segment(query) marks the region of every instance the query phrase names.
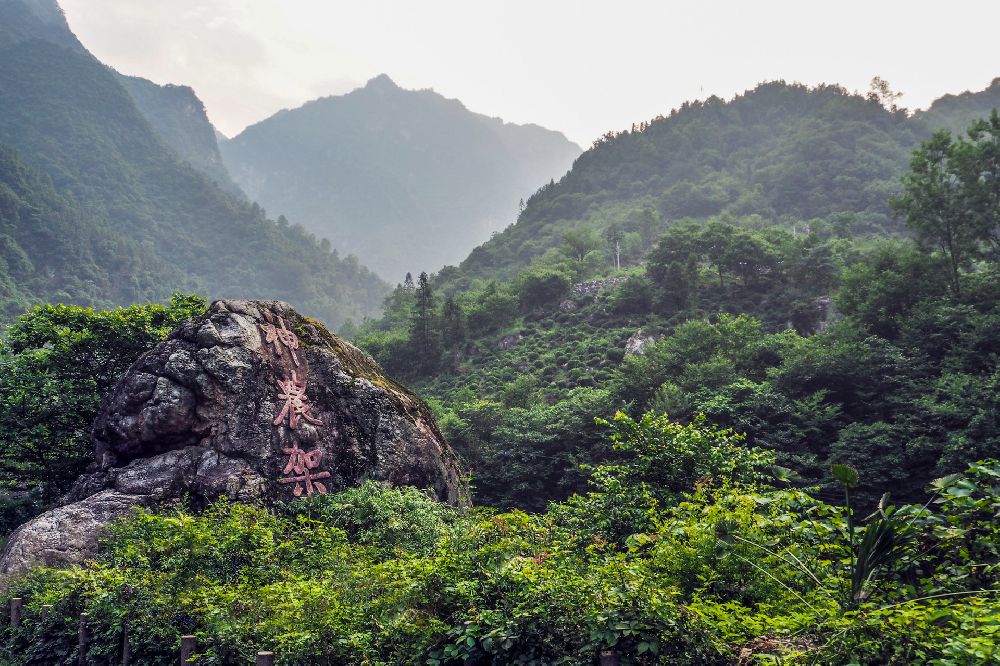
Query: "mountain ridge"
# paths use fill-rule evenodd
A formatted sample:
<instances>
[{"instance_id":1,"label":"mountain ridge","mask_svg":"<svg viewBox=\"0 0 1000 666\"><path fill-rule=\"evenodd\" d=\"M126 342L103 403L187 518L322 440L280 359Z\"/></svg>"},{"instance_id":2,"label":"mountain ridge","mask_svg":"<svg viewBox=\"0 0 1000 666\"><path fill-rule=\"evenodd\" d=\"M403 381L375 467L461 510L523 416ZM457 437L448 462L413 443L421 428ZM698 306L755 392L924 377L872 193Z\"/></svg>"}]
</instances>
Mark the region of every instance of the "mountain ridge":
<instances>
[{"instance_id":1,"label":"mountain ridge","mask_svg":"<svg viewBox=\"0 0 1000 666\"><path fill-rule=\"evenodd\" d=\"M221 145L224 160L239 185L269 210L287 215L315 233L339 238L340 244L385 276L401 277L404 272L435 268L458 258L516 216L518 201L540 183L567 169L580 148L561 135L536 125L519 125L469 111L462 102L428 90L404 90L383 73L345 95L320 97L293 109L285 109L249 127Z\"/></svg>"},{"instance_id":2,"label":"mountain ridge","mask_svg":"<svg viewBox=\"0 0 1000 666\"><path fill-rule=\"evenodd\" d=\"M892 216L888 202L909 162L910 152L937 127L959 132L1000 104L1000 80L996 80L984 91L942 96L927 109L908 114L903 110L885 107L879 98L852 93L837 85L808 86L780 81L765 82L726 101L716 97L686 103L668 115L634 125L631 131L608 133L582 154L564 177L543 186L529 198L516 223L476 248L458 266L464 280L495 277L508 279L546 251L560 247L564 234L584 229L602 232L614 224L633 231L644 225L637 218L653 216L659 229L674 221L724 215L738 218L756 215L764 221L820 219L843 227L843 233L902 233L902 224Z\"/></svg>"}]
</instances>

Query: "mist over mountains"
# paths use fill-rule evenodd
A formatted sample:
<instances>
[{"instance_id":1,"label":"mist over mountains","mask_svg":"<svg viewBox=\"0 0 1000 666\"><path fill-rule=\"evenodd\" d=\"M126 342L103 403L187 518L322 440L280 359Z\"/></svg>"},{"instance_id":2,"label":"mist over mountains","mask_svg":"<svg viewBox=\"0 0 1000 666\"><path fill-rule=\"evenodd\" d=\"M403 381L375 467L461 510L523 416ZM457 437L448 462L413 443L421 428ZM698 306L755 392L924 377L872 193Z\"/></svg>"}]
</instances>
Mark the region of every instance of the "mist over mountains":
<instances>
[{"instance_id":1,"label":"mist over mountains","mask_svg":"<svg viewBox=\"0 0 1000 666\"><path fill-rule=\"evenodd\" d=\"M250 295L289 299L334 325L376 313L388 288L366 265L388 280L461 262L464 278L512 277L533 259L561 245L566 232L622 224L634 231L653 215L660 223L719 215L834 220L846 233L899 230L885 204L914 147L937 126L958 130L993 107L1000 95L996 81L983 92L944 96L928 109L907 115L833 85L814 88L780 82L766 83L727 102L716 98L688 104L667 116L605 137L585 153L561 134L533 125L516 125L475 113L431 90L404 90L383 74L348 95L322 98L276 114L227 141L216 132L194 90L182 85L162 85L114 71L96 60L73 34L57 4L48 0L4 0L0 5L0 144L7 211L4 217L4 309L8 317L30 303L53 299L98 306L161 298L177 290L199 290L210 297ZM76 238L72 245L45 245L32 238ZM63 246L55 263L46 253Z\"/></svg>"},{"instance_id":2,"label":"mist over mountains","mask_svg":"<svg viewBox=\"0 0 1000 666\"><path fill-rule=\"evenodd\" d=\"M377 308L387 285L352 258L341 258L334 249L297 226L273 222L234 188L220 162L213 132L200 103L189 89L158 86L142 79L126 78L97 61L79 44L54 3L40 0L5 0L0 6L0 147L3 151L0 195L8 204L2 220L5 263L0 269L18 287L6 291L2 305L7 318L30 304L48 300L99 306L165 298L175 291L198 291L209 297L263 296L299 302L305 311L336 325L348 318L360 318ZM76 241L59 257L59 244L43 242L50 235L66 238L57 225L72 229Z\"/></svg>"},{"instance_id":3,"label":"mist over mountains","mask_svg":"<svg viewBox=\"0 0 1000 666\"><path fill-rule=\"evenodd\" d=\"M382 74L348 95L318 99L293 110L286 110L250 127L220 147L229 172L248 195L274 214L283 214L315 234L329 238L343 252L353 253L386 279L397 280L407 271L433 270L461 260L470 249L517 219L518 203L551 179L560 179L581 149L560 134L534 125L516 125L469 111L460 103L429 90L413 91L400 88L387 76Z\"/></svg>"}]
</instances>

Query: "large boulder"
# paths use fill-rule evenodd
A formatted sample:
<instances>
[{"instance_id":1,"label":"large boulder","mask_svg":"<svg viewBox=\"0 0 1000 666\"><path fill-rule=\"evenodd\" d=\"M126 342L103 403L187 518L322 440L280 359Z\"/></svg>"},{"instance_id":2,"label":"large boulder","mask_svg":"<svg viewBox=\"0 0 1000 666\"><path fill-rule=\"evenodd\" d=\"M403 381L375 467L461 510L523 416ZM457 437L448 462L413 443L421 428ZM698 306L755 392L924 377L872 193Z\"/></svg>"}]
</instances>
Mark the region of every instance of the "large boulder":
<instances>
[{"instance_id":1,"label":"large boulder","mask_svg":"<svg viewBox=\"0 0 1000 666\"><path fill-rule=\"evenodd\" d=\"M0 577L7 578L36 566L65 566L92 557L101 528L138 505L149 506L183 497L189 502L206 503L223 495L235 499L273 504L317 493L334 492L369 479L429 489L441 501L460 505L468 500L457 461L425 404L383 373L369 356L329 332L321 323L301 316L285 303L265 301L215 301L205 315L184 324L132 365L103 403L92 432L97 463L75 485L61 505L26 523L12 534L0 556Z\"/></svg>"}]
</instances>

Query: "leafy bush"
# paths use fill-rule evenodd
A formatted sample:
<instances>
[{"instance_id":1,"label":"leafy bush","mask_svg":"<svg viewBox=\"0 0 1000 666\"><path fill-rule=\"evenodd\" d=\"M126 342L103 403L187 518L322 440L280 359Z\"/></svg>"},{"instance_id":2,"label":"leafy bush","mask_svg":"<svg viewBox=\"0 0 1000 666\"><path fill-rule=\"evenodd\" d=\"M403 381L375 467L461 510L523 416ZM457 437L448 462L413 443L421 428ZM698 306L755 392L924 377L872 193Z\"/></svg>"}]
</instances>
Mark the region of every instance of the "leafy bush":
<instances>
[{"instance_id":1,"label":"leafy bush","mask_svg":"<svg viewBox=\"0 0 1000 666\"><path fill-rule=\"evenodd\" d=\"M305 515L343 530L353 542L373 547L384 559L398 553L426 554L448 533L449 527L455 524L459 517L456 510L433 499L428 495L414 488L389 488L369 480L357 488L346 490L335 495L315 495L290 507L295 515Z\"/></svg>"},{"instance_id":2,"label":"leafy bush","mask_svg":"<svg viewBox=\"0 0 1000 666\"><path fill-rule=\"evenodd\" d=\"M0 627L4 660L20 664L74 664L78 613L86 610L94 640L82 663L104 664L119 659L123 628L132 636L133 663L143 666L175 663L180 634L196 634L202 664L242 663L260 649L273 649L280 665L329 664L593 663L607 650L627 663L722 664L755 659L763 663L986 663L997 657L993 635L1000 610L995 512L1000 504L1000 463L990 460L935 483L936 503L887 509L921 535L919 542L901 543L900 567L879 569L880 584L848 603L852 552L845 511L795 490L757 485L761 457L723 430L674 424L652 417L634 421L619 417L613 424L619 447L635 456L637 473L598 467L594 492L533 516L522 512L464 514L439 506L415 489L391 489L372 483L333 496L297 502L278 515L260 507L220 502L197 516L182 510L156 514L141 510L113 526L97 560L68 571L39 570L14 583L0 601L15 595L26 598L26 621L18 628ZM53 606L43 623L36 620L44 603ZM608 539L610 525L620 538Z\"/></svg>"},{"instance_id":3,"label":"leafy bush","mask_svg":"<svg viewBox=\"0 0 1000 666\"><path fill-rule=\"evenodd\" d=\"M75 306L57 305L39 306L20 317L8 330L0 348L0 485L3 489L32 495L13 516L5 511L4 533L12 529L23 516L27 504L41 508L65 491L93 458L89 431L101 400L125 371L140 356L186 319L203 313L206 303L201 297L175 294L167 305L149 304L101 311Z\"/></svg>"}]
</instances>

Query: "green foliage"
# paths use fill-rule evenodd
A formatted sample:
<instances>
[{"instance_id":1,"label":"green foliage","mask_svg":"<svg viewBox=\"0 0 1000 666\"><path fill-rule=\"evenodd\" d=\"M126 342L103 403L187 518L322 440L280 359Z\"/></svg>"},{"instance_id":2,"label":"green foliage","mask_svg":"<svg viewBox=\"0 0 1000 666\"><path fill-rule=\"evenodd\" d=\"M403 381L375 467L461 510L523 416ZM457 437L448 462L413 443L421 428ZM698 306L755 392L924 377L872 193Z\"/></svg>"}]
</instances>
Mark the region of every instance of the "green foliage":
<instances>
[{"instance_id":1,"label":"green foliage","mask_svg":"<svg viewBox=\"0 0 1000 666\"><path fill-rule=\"evenodd\" d=\"M373 547L384 559L403 553L426 556L460 518L456 509L440 503L415 488L388 488L376 482L368 481L357 488L349 489L335 495L316 495L291 505L289 509L295 516L305 516L343 530L353 542Z\"/></svg>"},{"instance_id":2,"label":"green foliage","mask_svg":"<svg viewBox=\"0 0 1000 666\"><path fill-rule=\"evenodd\" d=\"M601 466L601 475L595 480L599 486L606 485L638 487L665 501L671 501L677 494L693 490L697 482L711 479L717 482L751 483L755 478L755 469L773 462L769 454L743 445L744 437L731 431L710 427L700 415L687 425L672 421L665 415L644 414L638 422L622 412L617 412L611 422L599 419L597 423L611 429L612 449L624 457L618 464Z\"/></svg>"},{"instance_id":3,"label":"green foliage","mask_svg":"<svg viewBox=\"0 0 1000 666\"><path fill-rule=\"evenodd\" d=\"M911 164L911 172L903 177L905 194L894 200L895 207L904 214L918 242L941 252L948 262L951 291L957 296L960 292L960 269L965 267L976 251L977 229L968 206L968 196L957 176L960 167L954 163L956 152L961 150L960 144L954 144L948 131L939 131L915 152Z\"/></svg>"},{"instance_id":4,"label":"green foliage","mask_svg":"<svg viewBox=\"0 0 1000 666\"><path fill-rule=\"evenodd\" d=\"M207 305L202 297L175 294L167 305L149 304L99 311L77 306L40 306L18 318L8 331L0 349L0 483L4 490L34 497L40 506L55 500L92 460L90 428L101 400L123 373L141 355L186 319L202 313ZM25 516L20 510L12 516L5 515L3 525L5 532Z\"/></svg>"},{"instance_id":5,"label":"green foliage","mask_svg":"<svg viewBox=\"0 0 1000 666\"><path fill-rule=\"evenodd\" d=\"M438 324L438 316L436 302L427 273L421 272L414 294L414 303L412 319L410 323L409 345L411 356L414 360L414 369L426 373L434 373L440 365L442 351L441 334Z\"/></svg>"},{"instance_id":6,"label":"green foliage","mask_svg":"<svg viewBox=\"0 0 1000 666\"><path fill-rule=\"evenodd\" d=\"M616 313L623 314L645 314L650 311L653 303L654 291L652 282L643 275L631 275L617 288L611 298L611 306Z\"/></svg>"},{"instance_id":7,"label":"green foliage","mask_svg":"<svg viewBox=\"0 0 1000 666\"><path fill-rule=\"evenodd\" d=\"M550 268L539 268L532 270L526 271L520 275L518 289L520 302L522 307L528 309L550 305L557 302L569 292L571 285L571 278L563 272Z\"/></svg>"},{"instance_id":8,"label":"green foliage","mask_svg":"<svg viewBox=\"0 0 1000 666\"><path fill-rule=\"evenodd\" d=\"M466 280L493 277L511 278L545 252L587 233L595 233L594 241L569 246L568 254L579 260L617 229L637 235L648 249L671 221L687 219L705 220L714 216L759 216L768 220L790 219L836 225L849 221L850 233L899 233L900 225L891 219L888 199L905 169L909 152L930 133L925 122L909 119L904 111L883 108L879 100L866 98L834 85L807 86L775 80L726 101L715 97L685 104L680 108L620 133L609 133L576 160L570 172L558 182L545 185L532 196L515 224L474 250L459 267ZM606 264L615 266L612 252Z\"/></svg>"},{"instance_id":9,"label":"green foliage","mask_svg":"<svg viewBox=\"0 0 1000 666\"><path fill-rule=\"evenodd\" d=\"M2 657L15 664L108 663L119 658L123 630L127 624L135 665L173 664L181 633L197 636L201 664L248 662L259 649L275 650L279 665L324 664L594 663L605 650L627 663L721 664L750 659L765 663L985 663L997 654L992 639L1000 609L995 513L1000 502L1000 463L986 460L965 472L936 482L934 506L879 507L857 549L846 538L843 511L800 492L738 482L757 476L752 456L730 466L721 458L740 443L725 433L651 419L636 422L618 418L619 446L634 451L700 451L718 461L726 473L702 479L662 503L648 502L629 514L615 496L627 496L637 508L652 477L633 480L598 468L596 476L618 481L535 516L519 512L470 514L439 506L415 489L391 489L372 483L332 496L296 502L279 514L258 507L221 501L200 514L175 509L153 514L142 509L112 526L96 560L69 571L39 570L13 583L0 602L14 595L24 597L26 618L19 628L0 627ZM852 584L843 563L856 551L868 565L863 594L849 602L839 592ZM76 655L76 616L86 610L93 639L87 655ZM906 530L921 534L920 542L890 538ZM44 604L52 605L44 623L35 620ZM608 540L604 532L614 525L621 539Z\"/></svg>"},{"instance_id":10,"label":"green foliage","mask_svg":"<svg viewBox=\"0 0 1000 666\"><path fill-rule=\"evenodd\" d=\"M493 332L500 328L510 325L516 318L518 303L518 298L511 290L494 282L489 282L482 291L469 294L470 303L467 310L467 318L470 332L479 335Z\"/></svg>"}]
</instances>

